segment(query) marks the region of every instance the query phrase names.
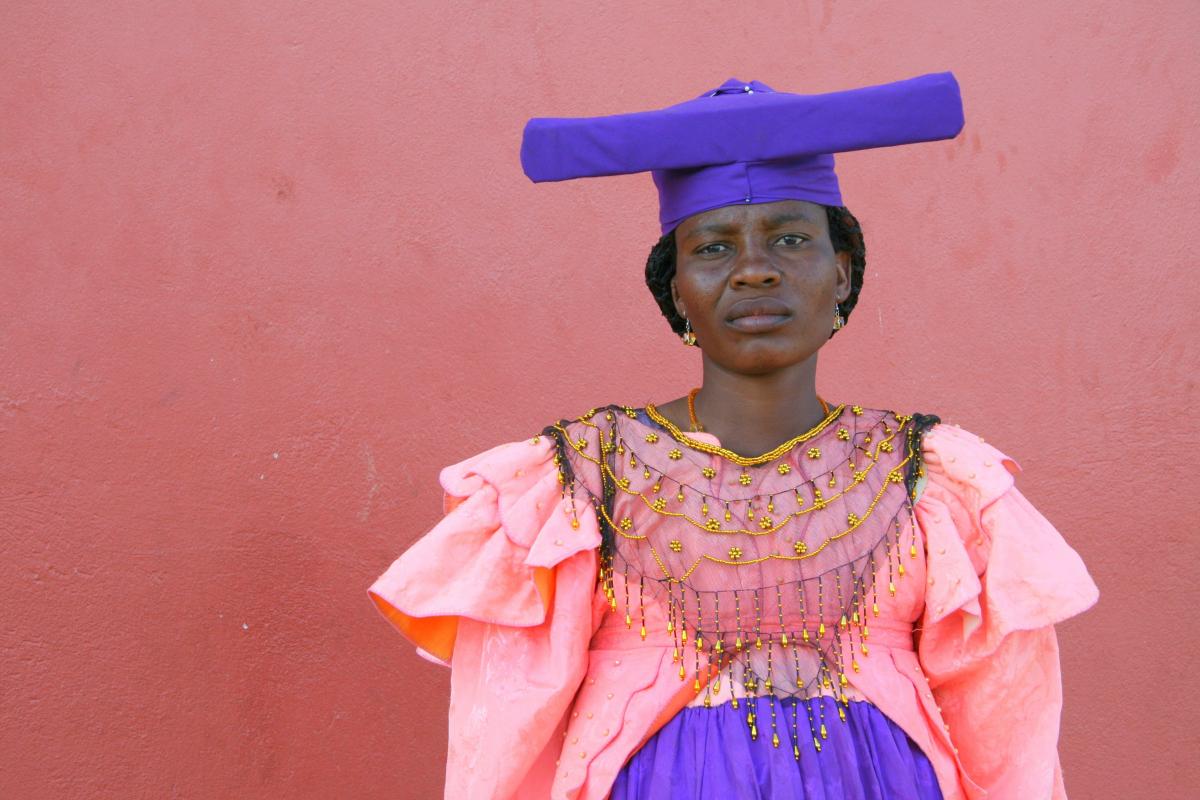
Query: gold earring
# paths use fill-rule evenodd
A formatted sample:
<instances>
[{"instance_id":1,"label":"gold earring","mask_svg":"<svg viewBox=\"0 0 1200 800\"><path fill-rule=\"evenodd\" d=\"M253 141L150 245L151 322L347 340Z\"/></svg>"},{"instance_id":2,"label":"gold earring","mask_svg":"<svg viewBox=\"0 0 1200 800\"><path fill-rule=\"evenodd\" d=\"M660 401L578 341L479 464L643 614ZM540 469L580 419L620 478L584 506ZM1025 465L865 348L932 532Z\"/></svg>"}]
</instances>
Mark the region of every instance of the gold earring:
<instances>
[{"instance_id":1,"label":"gold earring","mask_svg":"<svg viewBox=\"0 0 1200 800\"><path fill-rule=\"evenodd\" d=\"M846 321L840 310L840 303L835 303L835 313L833 326L833 330L840 330L845 326Z\"/></svg>"},{"instance_id":2,"label":"gold earring","mask_svg":"<svg viewBox=\"0 0 1200 800\"><path fill-rule=\"evenodd\" d=\"M690 321L685 319L685 331L681 336L683 343L688 346L697 346L697 340L695 335L691 328Z\"/></svg>"}]
</instances>

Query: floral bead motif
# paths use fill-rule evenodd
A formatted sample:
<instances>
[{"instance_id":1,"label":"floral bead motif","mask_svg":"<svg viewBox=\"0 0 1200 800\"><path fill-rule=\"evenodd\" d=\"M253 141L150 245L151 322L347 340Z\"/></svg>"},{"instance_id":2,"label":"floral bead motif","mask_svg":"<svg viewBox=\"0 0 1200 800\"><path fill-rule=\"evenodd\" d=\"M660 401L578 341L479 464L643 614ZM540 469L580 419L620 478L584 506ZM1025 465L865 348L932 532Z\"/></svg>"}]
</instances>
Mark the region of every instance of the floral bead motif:
<instances>
[{"instance_id":1,"label":"floral bead motif","mask_svg":"<svg viewBox=\"0 0 1200 800\"><path fill-rule=\"evenodd\" d=\"M794 551L797 556L802 556L807 553L808 547L806 543L802 541L796 541L794 544Z\"/></svg>"},{"instance_id":2,"label":"floral bead motif","mask_svg":"<svg viewBox=\"0 0 1200 800\"><path fill-rule=\"evenodd\" d=\"M678 460L682 458L682 452L678 449L673 449L668 452L668 457L672 460Z\"/></svg>"},{"instance_id":3,"label":"floral bead motif","mask_svg":"<svg viewBox=\"0 0 1200 800\"><path fill-rule=\"evenodd\" d=\"M656 443L659 439L658 435L654 432L646 433L645 440L646 442L651 444Z\"/></svg>"},{"instance_id":4,"label":"floral bead motif","mask_svg":"<svg viewBox=\"0 0 1200 800\"><path fill-rule=\"evenodd\" d=\"M790 465L786 463L782 463L777 466L777 472L781 475L786 475L790 473L791 469Z\"/></svg>"},{"instance_id":5,"label":"floral bead motif","mask_svg":"<svg viewBox=\"0 0 1200 800\"><path fill-rule=\"evenodd\" d=\"M703 467L701 471L704 477L710 479L715 477L716 472L714 468L710 467Z\"/></svg>"},{"instance_id":6,"label":"floral bead motif","mask_svg":"<svg viewBox=\"0 0 1200 800\"><path fill-rule=\"evenodd\" d=\"M682 550L682 541L675 539L677 540L671 540L668 545L670 550L676 553L680 553Z\"/></svg>"},{"instance_id":7,"label":"floral bead motif","mask_svg":"<svg viewBox=\"0 0 1200 800\"><path fill-rule=\"evenodd\" d=\"M729 549L728 555L730 560L737 561L742 558L743 552L741 548L736 546L734 546Z\"/></svg>"},{"instance_id":8,"label":"floral bead motif","mask_svg":"<svg viewBox=\"0 0 1200 800\"><path fill-rule=\"evenodd\" d=\"M739 477L739 483L744 486L748 486L751 484L752 480L751 476L747 473L742 473Z\"/></svg>"},{"instance_id":9,"label":"floral bead motif","mask_svg":"<svg viewBox=\"0 0 1200 800\"><path fill-rule=\"evenodd\" d=\"M821 457L821 450L817 447L811 447L807 452L807 456L811 459L816 459Z\"/></svg>"}]
</instances>

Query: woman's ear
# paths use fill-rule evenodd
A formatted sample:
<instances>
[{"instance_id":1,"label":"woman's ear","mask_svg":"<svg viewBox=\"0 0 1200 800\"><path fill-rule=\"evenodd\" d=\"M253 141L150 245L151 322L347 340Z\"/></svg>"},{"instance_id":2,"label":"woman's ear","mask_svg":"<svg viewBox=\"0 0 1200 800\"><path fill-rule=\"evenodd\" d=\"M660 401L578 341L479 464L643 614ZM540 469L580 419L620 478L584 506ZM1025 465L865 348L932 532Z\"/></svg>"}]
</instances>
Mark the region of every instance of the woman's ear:
<instances>
[{"instance_id":1,"label":"woman's ear","mask_svg":"<svg viewBox=\"0 0 1200 800\"><path fill-rule=\"evenodd\" d=\"M673 303L677 312L682 318L686 319L687 315L686 308L681 299L677 287L676 280L673 276L670 282L670 287Z\"/></svg>"},{"instance_id":2,"label":"woman's ear","mask_svg":"<svg viewBox=\"0 0 1200 800\"><path fill-rule=\"evenodd\" d=\"M835 289L835 297L838 303L843 302L849 297L852 288L851 273L851 256L849 252L843 251L835 253L837 277Z\"/></svg>"}]
</instances>

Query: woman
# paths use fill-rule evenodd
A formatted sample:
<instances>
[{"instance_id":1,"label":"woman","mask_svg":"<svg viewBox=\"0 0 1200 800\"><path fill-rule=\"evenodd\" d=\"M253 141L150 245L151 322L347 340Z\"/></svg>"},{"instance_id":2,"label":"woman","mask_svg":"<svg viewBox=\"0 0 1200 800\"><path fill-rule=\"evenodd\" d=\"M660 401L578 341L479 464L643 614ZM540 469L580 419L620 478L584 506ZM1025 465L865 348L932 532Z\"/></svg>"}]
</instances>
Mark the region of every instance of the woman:
<instances>
[{"instance_id":1,"label":"woman","mask_svg":"<svg viewBox=\"0 0 1200 800\"><path fill-rule=\"evenodd\" d=\"M817 352L847 322L862 286L866 253L859 224L840 201L832 152L954 137L963 123L954 76L945 73L826 95L792 95L735 79L698 98L662 111L588 119L531 120L521 155L531 179L549 180L650 170L658 187L663 235L648 259L646 281L673 329L703 356L702 384L687 396L642 408L605 405L524 441L501 445L442 471L447 515L370 588L379 610L430 657L453 665L447 798L963 798L1064 798L1056 747L1061 694L1054 623L1090 607L1098 593L1079 558L1013 486L1017 463L973 434L926 416L827 402L816 393Z\"/></svg>"}]
</instances>

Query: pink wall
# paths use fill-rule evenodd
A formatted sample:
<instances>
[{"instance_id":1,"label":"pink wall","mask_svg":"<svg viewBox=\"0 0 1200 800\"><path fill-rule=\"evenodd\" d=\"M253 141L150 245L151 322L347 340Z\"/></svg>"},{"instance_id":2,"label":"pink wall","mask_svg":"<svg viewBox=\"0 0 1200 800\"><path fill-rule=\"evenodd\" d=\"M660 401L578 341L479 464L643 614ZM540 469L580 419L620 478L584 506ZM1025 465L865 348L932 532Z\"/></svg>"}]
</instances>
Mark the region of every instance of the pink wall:
<instances>
[{"instance_id":1,"label":"pink wall","mask_svg":"<svg viewBox=\"0 0 1200 800\"><path fill-rule=\"evenodd\" d=\"M646 176L532 187L519 172L519 131L528 115L620 112L679 101L735 75L789 90L829 90L953 68L963 86L968 124L958 141L841 158L842 189L866 230L871 263L861 306L821 362L827 397L936 413L979 432L1024 464L1023 488L1083 554L1103 591L1099 607L1061 627L1067 703L1061 748L1073 798L1174 798L1171 786L1196 783L1195 631L1183 586L1195 573L1200 495L1195 489L1197 292L1195 264L1200 7L1193 2L1127 3L656 3L400 4L260 3L5 3L0 10L0 564L0 797L427 798L439 793L447 674L417 659L368 604L364 588L439 512L439 467L599 403L670 399L695 383L698 361L669 335L639 277L657 226ZM897 315L886 300L906 291L912 314Z\"/></svg>"}]
</instances>

